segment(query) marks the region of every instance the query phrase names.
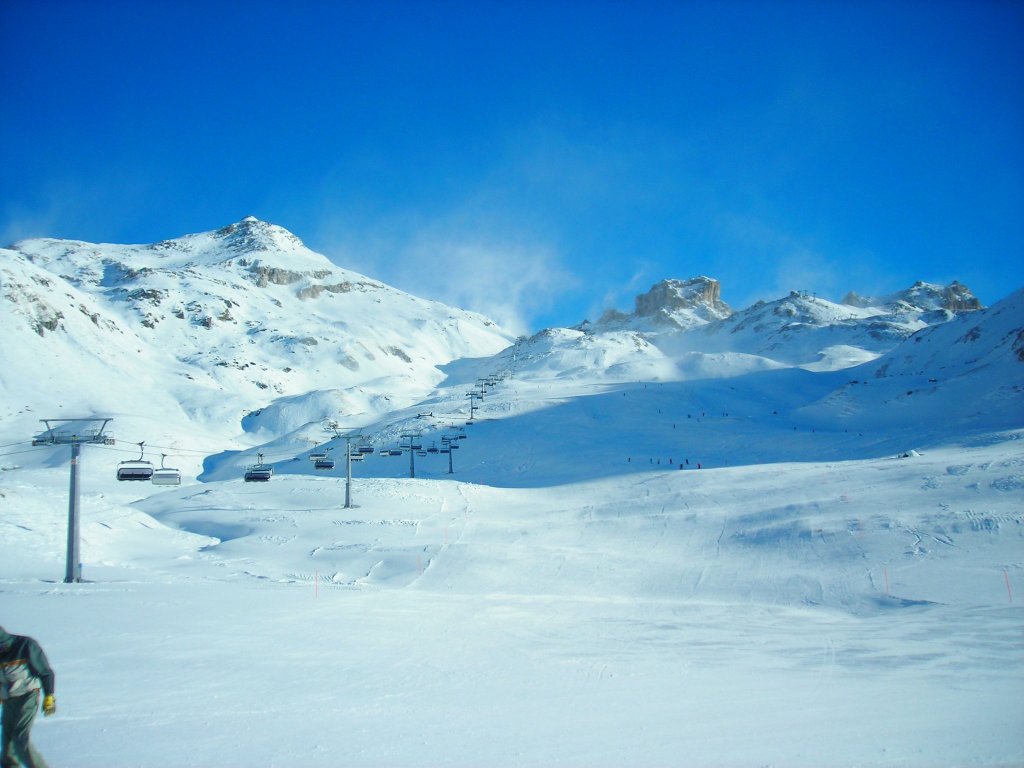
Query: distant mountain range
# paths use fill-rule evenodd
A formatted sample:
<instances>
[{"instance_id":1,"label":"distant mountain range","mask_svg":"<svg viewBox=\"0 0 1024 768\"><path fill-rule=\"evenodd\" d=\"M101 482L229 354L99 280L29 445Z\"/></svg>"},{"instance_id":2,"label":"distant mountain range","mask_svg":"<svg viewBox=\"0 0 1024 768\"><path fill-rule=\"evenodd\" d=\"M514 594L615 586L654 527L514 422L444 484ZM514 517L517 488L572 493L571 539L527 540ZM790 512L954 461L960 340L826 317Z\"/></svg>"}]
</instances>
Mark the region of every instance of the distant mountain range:
<instances>
[{"instance_id":1,"label":"distant mountain range","mask_svg":"<svg viewBox=\"0 0 1024 768\"><path fill-rule=\"evenodd\" d=\"M929 392L973 376L969 391L988 404L969 411L1003 414L1019 403L1024 367L1024 312L1020 290L987 311L966 286L919 283L892 295L870 298L851 293L840 304L799 292L736 311L722 300L719 282L709 277L664 280L637 298L634 313L612 312L573 328L554 328L520 340L481 315L410 295L357 272L338 267L283 228L251 217L220 229L145 245L96 244L56 239L29 239L0 250L2 349L0 424L7 437L34 429L38 417L119 413L121 429L167 441L254 447L332 417L357 426L386 424L391 415L452 389L452 412L465 413L463 389L478 375L514 368L518 379L538 386L544 397L577 395L579 385L731 379L781 369L795 369L876 382L900 382L896 388L854 386L837 379L834 394L801 403L810 419L840 419L871 411L896 419L892 404L908 391Z\"/></svg>"}]
</instances>

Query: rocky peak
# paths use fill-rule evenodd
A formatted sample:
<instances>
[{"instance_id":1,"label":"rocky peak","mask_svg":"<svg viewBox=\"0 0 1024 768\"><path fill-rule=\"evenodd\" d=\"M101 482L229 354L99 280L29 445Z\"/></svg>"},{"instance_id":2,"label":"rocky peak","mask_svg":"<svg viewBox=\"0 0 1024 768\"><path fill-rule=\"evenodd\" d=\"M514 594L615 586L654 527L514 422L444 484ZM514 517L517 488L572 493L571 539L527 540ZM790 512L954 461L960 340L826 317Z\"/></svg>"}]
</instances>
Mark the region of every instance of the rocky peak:
<instances>
[{"instance_id":1,"label":"rocky peak","mask_svg":"<svg viewBox=\"0 0 1024 768\"><path fill-rule=\"evenodd\" d=\"M968 287L955 280L943 289L941 296L942 303L941 308L953 311L975 311L984 308L979 299L974 296Z\"/></svg>"},{"instance_id":2,"label":"rocky peak","mask_svg":"<svg viewBox=\"0 0 1024 768\"><path fill-rule=\"evenodd\" d=\"M884 307L894 310L917 310L921 311L944 310L955 312L976 311L984 308L979 299L975 297L968 287L955 280L948 285L944 286L918 281L909 288L887 296L879 297L864 297L850 291L842 301L844 305L864 308L869 307Z\"/></svg>"},{"instance_id":3,"label":"rocky peak","mask_svg":"<svg viewBox=\"0 0 1024 768\"><path fill-rule=\"evenodd\" d=\"M731 308L720 299L720 283L716 280L701 276L689 280L667 279L656 284L645 294L636 296L636 315L644 317L653 317L682 310L698 310L700 315L707 315L706 319L717 319L731 315Z\"/></svg>"},{"instance_id":4,"label":"rocky peak","mask_svg":"<svg viewBox=\"0 0 1024 768\"><path fill-rule=\"evenodd\" d=\"M284 228L259 219L253 216L248 216L240 221L217 230L213 233L215 237L223 240L225 246L233 251L246 253L282 250L291 250L297 247L304 247L300 239Z\"/></svg>"}]
</instances>

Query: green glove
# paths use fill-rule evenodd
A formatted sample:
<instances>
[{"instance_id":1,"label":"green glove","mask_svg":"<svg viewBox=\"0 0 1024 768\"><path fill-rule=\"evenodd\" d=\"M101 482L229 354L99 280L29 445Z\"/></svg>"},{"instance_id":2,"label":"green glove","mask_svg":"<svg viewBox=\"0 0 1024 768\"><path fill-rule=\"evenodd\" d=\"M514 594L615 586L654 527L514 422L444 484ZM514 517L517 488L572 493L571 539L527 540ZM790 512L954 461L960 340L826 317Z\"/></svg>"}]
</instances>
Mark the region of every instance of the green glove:
<instances>
[{"instance_id":1,"label":"green glove","mask_svg":"<svg viewBox=\"0 0 1024 768\"><path fill-rule=\"evenodd\" d=\"M55 696L51 694L44 697L43 704L43 711L45 716L51 716L55 714L56 708Z\"/></svg>"}]
</instances>

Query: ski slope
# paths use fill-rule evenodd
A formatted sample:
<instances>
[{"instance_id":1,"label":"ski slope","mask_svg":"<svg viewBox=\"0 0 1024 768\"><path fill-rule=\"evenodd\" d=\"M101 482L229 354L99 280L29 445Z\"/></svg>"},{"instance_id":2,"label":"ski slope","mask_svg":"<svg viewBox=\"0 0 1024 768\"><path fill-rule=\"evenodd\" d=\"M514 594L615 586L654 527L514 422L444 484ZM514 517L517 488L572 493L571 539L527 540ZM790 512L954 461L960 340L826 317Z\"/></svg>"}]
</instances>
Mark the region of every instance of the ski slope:
<instances>
[{"instance_id":1,"label":"ski slope","mask_svg":"<svg viewBox=\"0 0 1024 768\"><path fill-rule=\"evenodd\" d=\"M53 468L33 470L19 482L4 481L2 616L7 629L29 631L43 642L58 672L59 717L39 722L36 741L52 763L94 766L692 765L696 766L1013 765L1024 757L1020 703L1024 656L1021 629L1024 445L1020 431L996 436L986 445L958 446L902 457L642 473L541 488L505 488L430 479L356 479L353 508L343 509L344 479L279 475L266 485L228 481L186 485L140 499L101 476L89 455L82 531L86 584L63 584L64 497Z\"/></svg>"}]
</instances>

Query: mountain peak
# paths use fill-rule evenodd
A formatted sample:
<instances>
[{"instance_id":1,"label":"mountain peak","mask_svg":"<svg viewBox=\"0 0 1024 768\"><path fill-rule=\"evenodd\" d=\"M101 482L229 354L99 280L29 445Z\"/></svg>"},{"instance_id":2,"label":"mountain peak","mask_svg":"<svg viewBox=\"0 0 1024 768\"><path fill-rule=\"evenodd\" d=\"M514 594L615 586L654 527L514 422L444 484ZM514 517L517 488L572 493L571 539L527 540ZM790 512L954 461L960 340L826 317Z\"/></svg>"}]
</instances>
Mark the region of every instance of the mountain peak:
<instances>
[{"instance_id":1,"label":"mountain peak","mask_svg":"<svg viewBox=\"0 0 1024 768\"><path fill-rule=\"evenodd\" d=\"M732 309L720 299L720 282L704 275L684 280L669 278L654 284L649 291L635 297L635 312L629 315L613 309L606 310L598 321L598 325L604 327L626 327L634 329L653 329L651 325L680 329L691 328L715 320L727 318L732 314Z\"/></svg>"},{"instance_id":2,"label":"mountain peak","mask_svg":"<svg viewBox=\"0 0 1024 768\"><path fill-rule=\"evenodd\" d=\"M654 316L663 311L706 308L717 314L722 313L728 315L731 311L720 299L720 282L702 275L688 280L666 279L655 284L647 293L636 296L636 315L647 317Z\"/></svg>"},{"instance_id":3,"label":"mountain peak","mask_svg":"<svg viewBox=\"0 0 1024 768\"><path fill-rule=\"evenodd\" d=\"M850 291L843 299L842 303L849 306L864 308L871 307L884 307L894 309L914 308L927 311L934 310L946 310L952 312L975 311L985 308L966 285L955 280L945 286L918 281L908 288L890 295L878 297L865 297Z\"/></svg>"},{"instance_id":4,"label":"mountain peak","mask_svg":"<svg viewBox=\"0 0 1024 768\"><path fill-rule=\"evenodd\" d=\"M233 251L251 252L283 250L287 251L305 247L300 239L285 228L259 219L250 215L239 221L217 230L213 233L214 237L223 240L225 245Z\"/></svg>"}]
</instances>

